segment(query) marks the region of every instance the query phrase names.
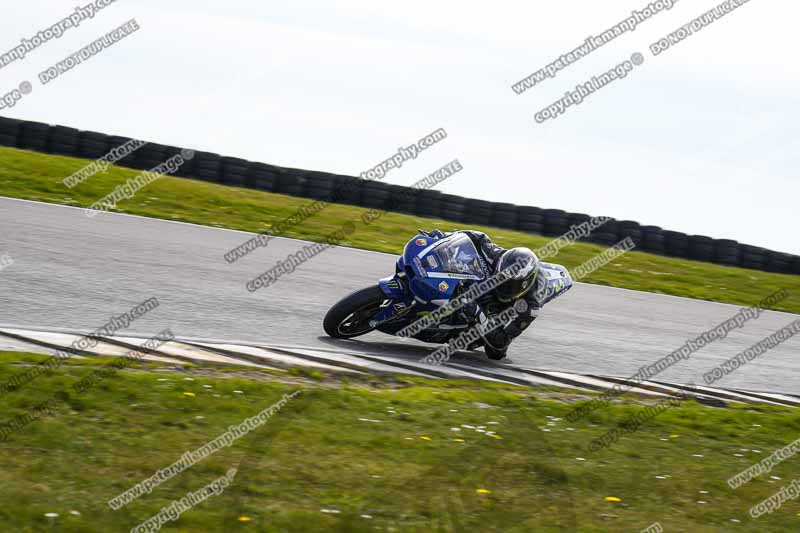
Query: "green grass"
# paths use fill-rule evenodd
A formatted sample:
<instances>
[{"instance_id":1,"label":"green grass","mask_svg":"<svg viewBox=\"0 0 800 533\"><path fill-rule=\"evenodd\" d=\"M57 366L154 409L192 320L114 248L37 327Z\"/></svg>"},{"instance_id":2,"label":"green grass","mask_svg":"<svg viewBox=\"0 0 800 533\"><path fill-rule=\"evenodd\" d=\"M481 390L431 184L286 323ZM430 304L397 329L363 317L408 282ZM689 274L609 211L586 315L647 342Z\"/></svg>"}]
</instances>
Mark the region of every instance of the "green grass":
<instances>
[{"instance_id":1,"label":"green grass","mask_svg":"<svg viewBox=\"0 0 800 533\"><path fill-rule=\"evenodd\" d=\"M581 280L590 283L741 305L752 305L781 288L787 289L791 296L773 308L800 314L800 276L776 274L635 252L630 252ZM135 197L120 204L118 211L152 217L257 232L266 230L312 200L180 178L165 177L144 188ZM83 207L87 207L109 193L118 185L137 174L134 170L112 167L72 189L63 185L62 180L86 164L86 160L48 155L0 147L0 195ZM388 213L371 225L357 223L356 230L342 245L397 254L418 228L456 229L452 222L393 213ZM339 228L344 221L357 221L365 209L346 205L334 205L280 235L319 242ZM503 247L526 246L536 249L550 241L546 237L508 230L477 226ZM603 247L586 243L579 243L562 250L552 261L573 268L603 251Z\"/></svg>"},{"instance_id":2,"label":"green grass","mask_svg":"<svg viewBox=\"0 0 800 533\"><path fill-rule=\"evenodd\" d=\"M210 483L234 466L239 469L233 485L164 526L165 531L321 532L414 531L579 531L584 532L639 531L658 520L666 531L721 532L751 531L794 532L800 528L800 505L796 500L753 522L747 510L800 475L800 462L793 458L735 491L726 486L726 479L800 436L800 415L797 410L753 406L716 409L692 403L669 410L608 449L592 454L586 444L640 408L630 396L571 426L562 419L581 394L564 390L523 388L475 382L369 377L343 383L333 376L261 372L245 368L207 369L147 363L111 376L83 396L71 393L70 385L109 359L68 360L61 369L1 398L0 419L3 423L57 394L61 404L51 416L35 421L0 443L0 531L108 532L129 530L175 500ZM105 502L241 421L276 402L283 394L303 390L263 426L115 512ZM46 356L0 352L0 381ZM501 438L487 436L462 425L483 426Z\"/></svg>"}]
</instances>

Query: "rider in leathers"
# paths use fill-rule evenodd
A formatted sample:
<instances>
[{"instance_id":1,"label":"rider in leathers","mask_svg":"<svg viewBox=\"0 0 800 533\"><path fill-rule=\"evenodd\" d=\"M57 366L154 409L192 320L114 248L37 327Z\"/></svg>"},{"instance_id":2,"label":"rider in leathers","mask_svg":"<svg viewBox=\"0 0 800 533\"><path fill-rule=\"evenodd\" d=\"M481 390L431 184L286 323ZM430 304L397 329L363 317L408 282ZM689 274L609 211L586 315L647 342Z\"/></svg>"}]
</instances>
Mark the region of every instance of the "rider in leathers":
<instances>
[{"instance_id":1,"label":"rider in leathers","mask_svg":"<svg viewBox=\"0 0 800 533\"><path fill-rule=\"evenodd\" d=\"M492 351L498 356L504 355L510 343L524 331L539 316L539 311L544 303L546 281L545 276L538 275L539 261L535 254L527 248L515 248L507 250L494 243L485 233L471 230L458 230L447 234L438 229L427 233L433 237L442 238L458 232L468 236L479 252L490 270L490 275L508 267L514 260L525 259L531 261L533 273L528 275L528 280L517 283L530 283L528 287L520 286L506 290L513 281L508 282L495 289L490 307L491 311L498 312L511 305L518 299L523 299L527 304L527 309L519 314L513 321L484 335L484 340ZM504 262L501 269L496 268Z\"/></svg>"}]
</instances>

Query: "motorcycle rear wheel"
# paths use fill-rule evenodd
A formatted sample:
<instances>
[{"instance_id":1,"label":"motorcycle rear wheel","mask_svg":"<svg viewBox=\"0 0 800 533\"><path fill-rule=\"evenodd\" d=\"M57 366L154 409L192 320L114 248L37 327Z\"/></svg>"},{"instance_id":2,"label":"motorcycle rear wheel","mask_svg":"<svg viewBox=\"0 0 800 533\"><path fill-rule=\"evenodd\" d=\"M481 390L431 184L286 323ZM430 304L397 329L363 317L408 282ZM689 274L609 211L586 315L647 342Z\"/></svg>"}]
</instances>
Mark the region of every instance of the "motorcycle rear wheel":
<instances>
[{"instance_id":1,"label":"motorcycle rear wheel","mask_svg":"<svg viewBox=\"0 0 800 533\"><path fill-rule=\"evenodd\" d=\"M344 339L357 337L373 331L375 327L369 325L369 321L377 312L387 298L379 286L375 285L355 292L347 296L331 307L324 318L323 325L325 332L331 337Z\"/></svg>"},{"instance_id":2,"label":"motorcycle rear wheel","mask_svg":"<svg viewBox=\"0 0 800 533\"><path fill-rule=\"evenodd\" d=\"M499 350L492 347L487 344L484 346L484 350L489 359L494 360L501 360L505 358L507 354L507 349Z\"/></svg>"}]
</instances>

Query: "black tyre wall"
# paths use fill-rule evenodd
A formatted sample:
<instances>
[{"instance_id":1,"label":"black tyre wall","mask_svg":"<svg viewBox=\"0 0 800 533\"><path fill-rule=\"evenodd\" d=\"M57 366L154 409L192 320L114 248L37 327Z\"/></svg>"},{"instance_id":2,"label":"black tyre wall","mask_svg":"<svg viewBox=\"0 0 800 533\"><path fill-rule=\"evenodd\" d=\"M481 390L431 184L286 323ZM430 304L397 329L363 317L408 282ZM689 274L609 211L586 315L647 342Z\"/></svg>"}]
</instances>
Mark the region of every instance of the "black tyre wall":
<instances>
[{"instance_id":1,"label":"black tyre wall","mask_svg":"<svg viewBox=\"0 0 800 533\"><path fill-rule=\"evenodd\" d=\"M18 141L20 148L31 150L39 152L49 153L49 143L50 126L42 123L27 121L23 121L20 125Z\"/></svg>"},{"instance_id":2,"label":"black tyre wall","mask_svg":"<svg viewBox=\"0 0 800 533\"><path fill-rule=\"evenodd\" d=\"M78 150L78 156L83 158L92 159L97 159L106 155L109 150L109 137L105 134L83 130L80 134Z\"/></svg>"},{"instance_id":3,"label":"black tyre wall","mask_svg":"<svg viewBox=\"0 0 800 533\"><path fill-rule=\"evenodd\" d=\"M22 121L15 119L0 117L0 146L12 147L14 148L19 146L19 135L20 125Z\"/></svg>"},{"instance_id":4,"label":"black tyre wall","mask_svg":"<svg viewBox=\"0 0 800 533\"><path fill-rule=\"evenodd\" d=\"M78 151L80 133L78 129L59 126L55 126L50 129L49 144L49 153L68 156L75 156Z\"/></svg>"}]
</instances>

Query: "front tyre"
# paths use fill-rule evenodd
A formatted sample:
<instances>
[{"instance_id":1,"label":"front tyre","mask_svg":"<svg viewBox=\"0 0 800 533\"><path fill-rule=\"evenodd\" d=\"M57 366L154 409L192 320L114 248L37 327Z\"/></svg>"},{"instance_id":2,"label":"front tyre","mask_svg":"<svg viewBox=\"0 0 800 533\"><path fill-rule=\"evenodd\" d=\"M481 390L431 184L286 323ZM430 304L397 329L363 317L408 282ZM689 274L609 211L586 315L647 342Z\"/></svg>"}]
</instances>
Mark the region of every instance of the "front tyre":
<instances>
[{"instance_id":1,"label":"front tyre","mask_svg":"<svg viewBox=\"0 0 800 533\"><path fill-rule=\"evenodd\" d=\"M355 292L347 296L331 307L324 318L323 325L325 331L330 337L346 339L359 336L374 330L375 326L370 326L369 321L373 318L387 298L379 286L375 285Z\"/></svg>"}]
</instances>

